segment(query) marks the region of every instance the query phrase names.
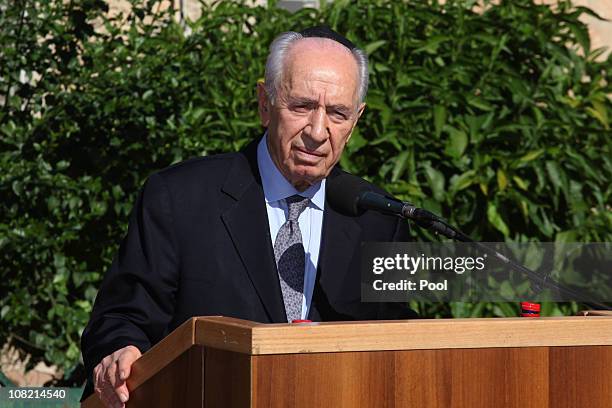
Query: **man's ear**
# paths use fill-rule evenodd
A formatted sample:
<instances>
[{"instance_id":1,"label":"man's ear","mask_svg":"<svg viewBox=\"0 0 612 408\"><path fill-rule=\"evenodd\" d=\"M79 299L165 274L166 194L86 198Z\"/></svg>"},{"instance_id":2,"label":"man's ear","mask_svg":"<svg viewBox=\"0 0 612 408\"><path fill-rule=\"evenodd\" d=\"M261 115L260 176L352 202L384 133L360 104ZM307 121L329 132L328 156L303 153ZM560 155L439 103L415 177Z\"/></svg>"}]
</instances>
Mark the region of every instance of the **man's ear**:
<instances>
[{"instance_id":1,"label":"man's ear","mask_svg":"<svg viewBox=\"0 0 612 408\"><path fill-rule=\"evenodd\" d=\"M261 123L263 127L268 127L270 120L270 110L271 108L269 100L263 81L259 81L257 84L258 106L258 110L260 118Z\"/></svg>"},{"instance_id":2,"label":"man's ear","mask_svg":"<svg viewBox=\"0 0 612 408\"><path fill-rule=\"evenodd\" d=\"M359 108L358 111L358 119L360 118L365 109L366 105L366 103L364 102L362 103L361 103Z\"/></svg>"}]
</instances>

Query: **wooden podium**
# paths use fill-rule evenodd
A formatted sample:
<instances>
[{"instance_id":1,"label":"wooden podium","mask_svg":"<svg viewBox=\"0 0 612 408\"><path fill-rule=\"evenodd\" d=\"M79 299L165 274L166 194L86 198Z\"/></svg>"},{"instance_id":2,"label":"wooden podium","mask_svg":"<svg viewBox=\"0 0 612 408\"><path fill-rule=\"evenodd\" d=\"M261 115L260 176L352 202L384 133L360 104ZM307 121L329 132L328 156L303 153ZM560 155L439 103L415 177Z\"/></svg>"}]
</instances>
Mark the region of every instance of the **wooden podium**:
<instances>
[{"instance_id":1,"label":"wooden podium","mask_svg":"<svg viewBox=\"0 0 612 408\"><path fill-rule=\"evenodd\" d=\"M549 318L510 318L343 322L292 324L262 324L225 317L200 317L189 320L139 359L134 365L128 384L132 396L126 407L450 407L581 408L612 407L612 316L589 316ZM86 408L102 406L94 394L82 404Z\"/></svg>"}]
</instances>

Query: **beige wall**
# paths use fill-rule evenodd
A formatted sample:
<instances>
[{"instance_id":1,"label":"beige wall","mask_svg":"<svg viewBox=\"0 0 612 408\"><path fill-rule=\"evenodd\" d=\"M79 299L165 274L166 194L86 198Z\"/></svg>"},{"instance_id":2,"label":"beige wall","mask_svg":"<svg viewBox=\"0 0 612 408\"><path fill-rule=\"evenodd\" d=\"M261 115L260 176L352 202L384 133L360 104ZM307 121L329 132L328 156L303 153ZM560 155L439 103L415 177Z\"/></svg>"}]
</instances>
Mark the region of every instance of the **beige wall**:
<instances>
[{"instance_id":1,"label":"beige wall","mask_svg":"<svg viewBox=\"0 0 612 408\"><path fill-rule=\"evenodd\" d=\"M21 355L15 348L5 344L0 351L0 370L14 385L23 387L28 386L41 386L52 380L61 378L64 373L55 366L48 366L40 361L34 368L27 370L26 368L31 357Z\"/></svg>"},{"instance_id":2,"label":"beige wall","mask_svg":"<svg viewBox=\"0 0 612 408\"><path fill-rule=\"evenodd\" d=\"M607 47L608 49L606 55L609 54L612 48L612 0L574 0L574 4L585 6L591 9L604 18L611 21L601 21L593 17L583 15L582 20L589 28L591 39L591 48L594 49L602 47Z\"/></svg>"}]
</instances>

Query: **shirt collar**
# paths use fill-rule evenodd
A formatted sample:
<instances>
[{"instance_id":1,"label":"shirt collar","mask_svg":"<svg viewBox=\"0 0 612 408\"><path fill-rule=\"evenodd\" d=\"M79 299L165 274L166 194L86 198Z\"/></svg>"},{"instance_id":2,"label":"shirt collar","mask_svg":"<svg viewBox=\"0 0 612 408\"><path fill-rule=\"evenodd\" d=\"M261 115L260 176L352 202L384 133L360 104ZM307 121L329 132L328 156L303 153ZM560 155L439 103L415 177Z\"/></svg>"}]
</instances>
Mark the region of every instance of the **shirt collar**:
<instances>
[{"instance_id":1,"label":"shirt collar","mask_svg":"<svg viewBox=\"0 0 612 408\"><path fill-rule=\"evenodd\" d=\"M299 195L309 198L314 205L320 210L324 210L325 192L325 179L314 184L302 192L298 192L285 178L275 165L270 156L267 145L267 132L258 144L257 153L257 160L265 197L267 203L278 201L294 195Z\"/></svg>"}]
</instances>

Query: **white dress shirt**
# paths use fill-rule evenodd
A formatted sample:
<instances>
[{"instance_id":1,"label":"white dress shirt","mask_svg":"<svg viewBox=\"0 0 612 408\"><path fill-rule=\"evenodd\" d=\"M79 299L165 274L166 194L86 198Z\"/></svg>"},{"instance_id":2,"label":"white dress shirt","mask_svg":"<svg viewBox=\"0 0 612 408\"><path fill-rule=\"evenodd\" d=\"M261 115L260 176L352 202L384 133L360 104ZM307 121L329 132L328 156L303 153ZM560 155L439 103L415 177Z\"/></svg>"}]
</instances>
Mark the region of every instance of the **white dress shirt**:
<instances>
[{"instance_id":1,"label":"white dress shirt","mask_svg":"<svg viewBox=\"0 0 612 408\"><path fill-rule=\"evenodd\" d=\"M306 320L310 308L316 275L320 249L325 197L325 179L313 185L303 192L298 192L284 177L273 162L268 151L266 134L259 143L257 153L258 168L261 176L269 224L272 247L280 228L286 221L288 214L288 209L285 199L294 195L299 195L310 199L309 205L300 215L298 219L305 253L304 285L301 318Z\"/></svg>"}]
</instances>

